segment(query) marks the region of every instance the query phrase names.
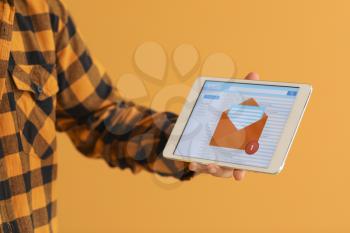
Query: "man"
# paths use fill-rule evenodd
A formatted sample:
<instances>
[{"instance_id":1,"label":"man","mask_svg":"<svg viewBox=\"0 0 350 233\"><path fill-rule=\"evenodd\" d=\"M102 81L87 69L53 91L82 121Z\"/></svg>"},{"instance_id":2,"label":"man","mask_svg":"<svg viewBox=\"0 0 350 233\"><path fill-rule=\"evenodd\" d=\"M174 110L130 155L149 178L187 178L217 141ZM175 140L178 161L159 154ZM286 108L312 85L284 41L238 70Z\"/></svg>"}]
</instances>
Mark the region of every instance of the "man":
<instances>
[{"instance_id":1,"label":"man","mask_svg":"<svg viewBox=\"0 0 350 233\"><path fill-rule=\"evenodd\" d=\"M137 173L142 169L165 176L172 176L182 180L188 180L196 173L207 173L222 177L234 177L240 181L244 175L243 171L222 168L215 165L204 166L199 164L170 161L162 157L162 151L177 117L170 112L158 113L151 110L117 98L113 94L109 79L105 72L90 55L81 39L69 14L59 0L0 0L0 7L0 169L0 232L25 233L38 233L57 232L57 221L56 214L57 200L55 191L57 167L56 142L56 130L67 132L77 149L86 156L94 158L103 158L111 167L128 168ZM252 73L246 78L257 79L257 75Z\"/></svg>"}]
</instances>

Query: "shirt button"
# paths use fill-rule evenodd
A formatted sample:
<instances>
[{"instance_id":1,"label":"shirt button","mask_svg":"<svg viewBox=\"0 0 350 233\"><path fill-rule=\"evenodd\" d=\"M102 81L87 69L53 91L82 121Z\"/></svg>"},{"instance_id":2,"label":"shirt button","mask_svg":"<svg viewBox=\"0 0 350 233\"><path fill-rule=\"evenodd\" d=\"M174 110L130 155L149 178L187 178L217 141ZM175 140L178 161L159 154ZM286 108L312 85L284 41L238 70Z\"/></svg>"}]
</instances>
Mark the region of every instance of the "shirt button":
<instances>
[{"instance_id":1,"label":"shirt button","mask_svg":"<svg viewBox=\"0 0 350 233\"><path fill-rule=\"evenodd\" d=\"M1 32L2 36L3 36L7 37L8 35L8 29L6 25L4 24L2 24L1 27Z\"/></svg>"},{"instance_id":2,"label":"shirt button","mask_svg":"<svg viewBox=\"0 0 350 233\"><path fill-rule=\"evenodd\" d=\"M43 90L41 86L36 86L36 92L37 94L41 94Z\"/></svg>"}]
</instances>

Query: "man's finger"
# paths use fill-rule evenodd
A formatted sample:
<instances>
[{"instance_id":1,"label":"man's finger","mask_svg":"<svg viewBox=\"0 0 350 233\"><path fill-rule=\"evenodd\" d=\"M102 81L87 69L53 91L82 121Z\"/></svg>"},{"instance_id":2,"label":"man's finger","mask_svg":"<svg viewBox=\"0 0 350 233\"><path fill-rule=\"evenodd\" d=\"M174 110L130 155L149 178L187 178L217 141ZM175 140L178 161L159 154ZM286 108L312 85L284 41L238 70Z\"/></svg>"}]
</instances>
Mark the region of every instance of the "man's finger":
<instances>
[{"instance_id":1,"label":"man's finger","mask_svg":"<svg viewBox=\"0 0 350 233\"><path fill-rule=\"evenodd\" d=\"M233 169L231 168L222 167L215 164L213 164L205 165L193 162L191 163L190 164L189 169L195 172L200 173L206 173L217 177L226 178L231 178L233 175Z\"/></svg>"},{"instance_id":2,"label":"man's finger","mask_svg":"<svg viewBox=\"0 0 350 233\"><path fill-rule=\"evenodd\" d=\"M229 168L221 167L215 164L211 164L207 165L209 173L212 175L219 177L225 178L229 178L233 176L233 169Z\"/></svg>"},{"instance_id":3,"label":"man's finger","mask_svg":"<svg viewBox=\"0 0 350 233\"><path fill-rule=\"evenodd\" d=\"M239 181L243 180L246 174L247 173L243 170L238 169L234 169L233 174L233 175L235 179L235 180Z\"/></svg>"},{"instance_id":4,"label":"man's finger","mask_svg":"<svg viewBox=\"0 0 350 233\"><path fill-rule=\"evenodd\" d=\"M203 165L195 162L191 162L189 166L189 168L190 170L198 173L207 172L208 172L208 169L206 165Z\"/></svg>"},{"instance_id":5,"label":"man's finger","mask_svg":"<svg viewBox=\"0 0 350 233\"><path fill-rule=\"evenodd\" d=\"M205 165L194 162L192 162L191 164L190 162L189 168L190 170L195 172L198 173L205 173L210 174L214 176L225 178L231 178L233 175L233 169L229 168L221 167L215 164L213 164Z\"/></svg>"},{"instance_id":6,"label":"man's finger","mask_svg":"<svg viewBox=\"0 0 350 233\"><path fill-rule=\"evenodd\" d=\"M250 80L259 80L260 78L258 74L254 72L250 72L245 78L245 79Z\"/></svg>"}]
</instances>

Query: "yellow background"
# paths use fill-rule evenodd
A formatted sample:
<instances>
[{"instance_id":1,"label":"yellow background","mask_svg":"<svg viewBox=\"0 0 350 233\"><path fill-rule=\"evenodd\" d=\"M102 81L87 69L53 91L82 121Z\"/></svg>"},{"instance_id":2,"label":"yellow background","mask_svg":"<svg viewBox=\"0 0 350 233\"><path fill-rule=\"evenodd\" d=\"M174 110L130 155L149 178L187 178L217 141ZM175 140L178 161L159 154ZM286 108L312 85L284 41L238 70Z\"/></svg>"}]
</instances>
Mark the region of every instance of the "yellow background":
<instances>
[{"instance_id":1,"label":"yellow background","mask_svg":"<svg viewBox=\"0 0 350 233\"><path fill-rule=\"evenodd\" d=\"M135 176L128 171L108 168L103 161L89 160L78 154L65 135L59 135L59 201L60 233L121 232L125 233L144 232L160 233L191 232L318 232L350 232L349 212L350 208L350 193L349 112L350 22L350 1L346 0L179 0L98 0L65 0L91 51L105 66L114 79L125 73L137 73L133 64L133 54L137 46L146 41L156 41L163 45L169 56L177 45L190 42L200 51L201 61L212 52L223 52L232 56L237 65L237 74L240 78L250 71L258 71L263 79L267 80L311 83L314 87L314 93L291 151L284 171L278 176L249 173L244 182L237 183L232 180L200 176L187 183L178 183L173 180L164 180L144 172ZM166 81L160 84L144 79L151 96L168 84L184 83L170 65ZM178 111L181 103L176 101L167 107ZM194 80L194 76L185 84L190 85ZM150 104L145 100L140 100L141 104Z\"/></svg>"}]
</instances>

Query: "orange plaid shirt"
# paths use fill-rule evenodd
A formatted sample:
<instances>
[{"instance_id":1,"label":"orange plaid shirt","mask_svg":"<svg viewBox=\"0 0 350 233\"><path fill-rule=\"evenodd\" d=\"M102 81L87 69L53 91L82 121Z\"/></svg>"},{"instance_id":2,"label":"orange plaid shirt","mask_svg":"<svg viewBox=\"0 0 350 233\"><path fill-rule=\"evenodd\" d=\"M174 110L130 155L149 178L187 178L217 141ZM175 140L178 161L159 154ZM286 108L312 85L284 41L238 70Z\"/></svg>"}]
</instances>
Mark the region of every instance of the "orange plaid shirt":
<instances>
[{"instance_id":1,"label":"orange plaid shirt","mask_svg":"<svg viewBox=\"0 0 350 233\"><path fill-rule=\"evenodd\" d=\"M152 110L139 106L116 97L107 75L91 56L78 33L70 15L59 0L0 0L0 232L10 233L38 233L57 232L57 220L56 216L57 200L55 191L57 174L56 131L67 132L77 149L86 156L96 158L103 158L111 167L128 168L135 172L145 169L166 176L173 176L183 180L188 179L193 176L186 163L170 161L162 157L162 152L177 115L170 113L157 113Z\"/></svg>"}]
</instances>

